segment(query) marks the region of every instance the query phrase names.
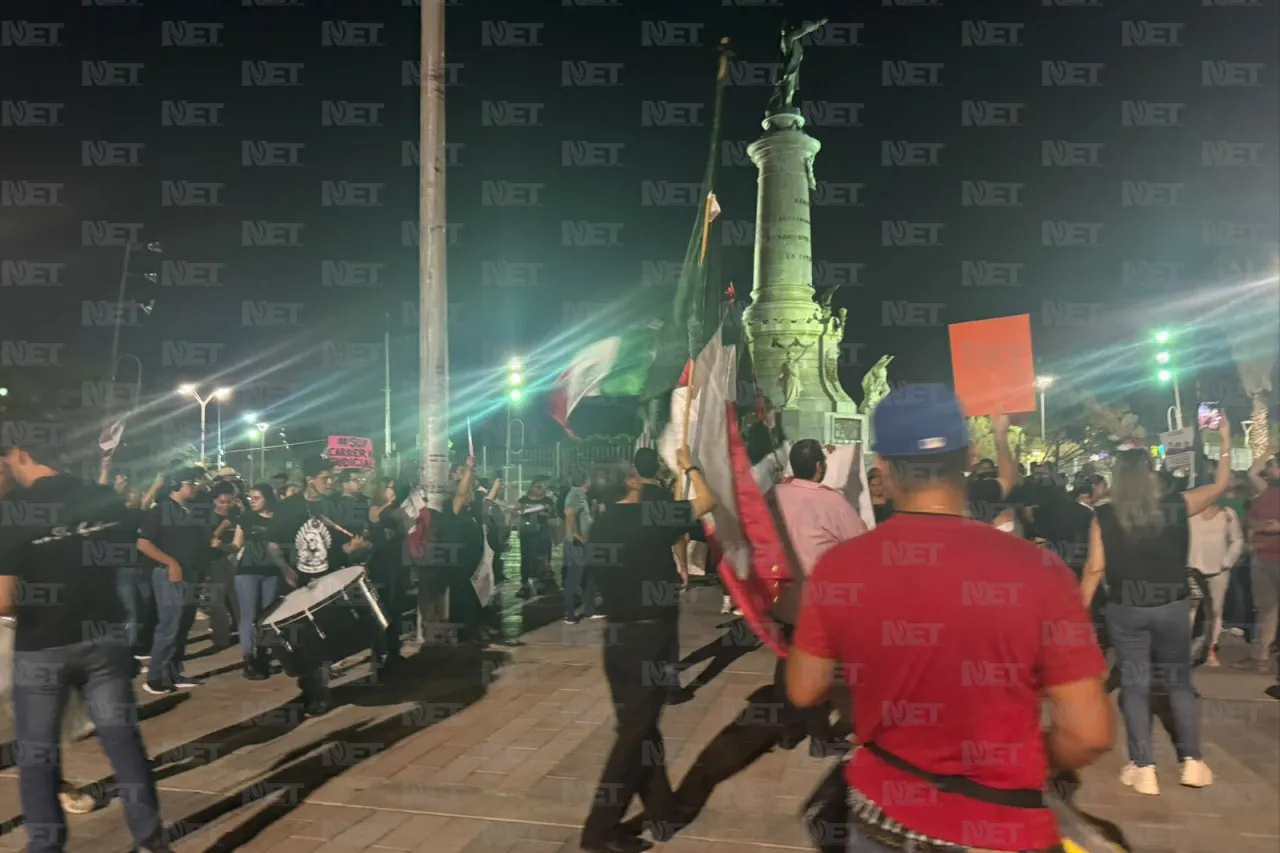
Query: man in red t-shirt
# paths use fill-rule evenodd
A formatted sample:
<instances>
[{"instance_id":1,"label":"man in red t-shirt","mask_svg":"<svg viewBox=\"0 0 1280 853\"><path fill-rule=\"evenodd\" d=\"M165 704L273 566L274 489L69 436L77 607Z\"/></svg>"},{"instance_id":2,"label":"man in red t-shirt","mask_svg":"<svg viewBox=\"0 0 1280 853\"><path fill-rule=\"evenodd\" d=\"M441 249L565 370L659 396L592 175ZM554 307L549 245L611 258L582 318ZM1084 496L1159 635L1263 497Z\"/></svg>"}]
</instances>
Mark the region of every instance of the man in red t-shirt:
<instances>
[{"instance_id":1,"label":"man in red t-shirt","mask_svg":"<svg viewBox=\"0 0 1280 853\"><path fill-rule=\"evenodd\" d=\"M838 666L850 686L859 748L846 768L853 811L850 851L880 851L908 831L937 843L994 850L1050 850L1061 840L1054 818L1040 796L1050 768L1072 770L1091 764L1112 747L1115 720L1102 683L1106 667L1070 570L1051 552L965 516L968 438L965 418L952 391L942 385L919 385L897 388L874 410L877 461L896 514L870 533L833 547L819 562L808 581L787 671L788 697L802 708L824 700ZM1041 730L1041 699L1045 694L1052 705L1053 724L1046 736Z\"/></svg>"},{"instance_id":2,"label":"man in red t-shirt","mask_svg":"<svg viewBox=\"0 0 1280 853\"><path fill-rule=\"evenodd\" d=\"M1258 671L1269 671L1280 615L1280 455L1270 457L1262 474L1265 487L1249 508L1246 518L1254 552L1254 559L1250 576L1257 621L1256 643L1253 655L1238 667Z\"/></svg>"}]
</instances>

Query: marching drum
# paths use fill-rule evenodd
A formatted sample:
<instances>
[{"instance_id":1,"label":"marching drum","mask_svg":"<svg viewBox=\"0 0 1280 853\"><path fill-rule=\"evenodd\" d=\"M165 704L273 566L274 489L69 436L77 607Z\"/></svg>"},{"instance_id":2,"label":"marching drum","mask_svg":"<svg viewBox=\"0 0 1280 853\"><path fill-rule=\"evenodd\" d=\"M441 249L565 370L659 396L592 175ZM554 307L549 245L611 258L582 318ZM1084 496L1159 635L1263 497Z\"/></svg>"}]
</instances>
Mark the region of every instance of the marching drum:
<instances>
[{"instance_id":1,"label":"marching drum","mask_svg":"<svg viewBox=\"0 0 1280 853\"><path fill-rule=\"evenodd\" d=\"M263 647L271 650L289 675L295 676L371 648L378 633L390 626L363 567L352 566L331 572L289 593L262 617L259 630Z\"/></svg>"}]
</instances>

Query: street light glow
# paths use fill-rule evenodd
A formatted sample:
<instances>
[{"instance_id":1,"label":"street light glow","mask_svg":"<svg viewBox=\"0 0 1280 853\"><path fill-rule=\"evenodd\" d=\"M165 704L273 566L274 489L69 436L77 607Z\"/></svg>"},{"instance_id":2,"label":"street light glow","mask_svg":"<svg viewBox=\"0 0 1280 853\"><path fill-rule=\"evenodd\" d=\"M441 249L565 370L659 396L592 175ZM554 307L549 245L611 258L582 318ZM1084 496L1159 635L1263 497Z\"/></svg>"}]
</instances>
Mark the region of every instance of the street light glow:
<instances>
[{"instance_id":1,"label":"street light glow","mask_svg":"<svg viewBox=\"0 0 1280 853\"><path fill-rule=\"evenodd\" d=\"M508 382L512 385L519 385L522 379L521 374L517 373L511 373Z\"/></svg>"},{"instance_id":2,"label":"street light glow","mask_svg":"<svg viewBox=\"0 0 1280 853\"><path fill-rule=\"evenodd\" d=\"M253 425L257 422L258 415L255 413L248 413L243 416L244 422L248 424Z\"/></svg>"},{"instance_id":3,"label":"street light glow","mask_svg":"<svg viewBox=\"0 0 1280 853\"><path fill-rule=\"evenodd\" d=\"M230 398L232 394L231 389L224 387L215 389L212 395L216 400L225 400Z\"/></svg>"},{"instance_id":4,"label":"street light glow","mask_svg":"<svg viewBox=\"0 0 1280 853\"><path fill-rule=\"evenodd\" d=\"M1045 375L1035 377L1035 387L1039 390L1043 391L1052 385L1056 377Z\"/></svg>"},{"instance_id":5,"label":"street light glow","mask_svg":"<svg viewBox=\"0 0 1280 853\"><path fill-rule=\"evenodd\" d=\"M1171 338L1171 334L1166 330L1161 330L1156 332L1155 339L1158 344L1166 344Z\"/></svg>"},{"instance_id":6,"label":"street light glow","mask_svg":"<svg viewBox=\"0 0 1280 853\"><path fill-rule=\"evenodd\" d=\"M255 425L260 434L265 435L265 432L270 428L270 424L266 422L260 422Z\"/></svg>"},{"instance_id":7,"label":"street light glow","mask_svg":"<svg viewBox=\"0 0 1280 853\"><path fill-rule=\"evenodd\" d=\"M514 402L519 402L522 397L522 391L518 388L513 388L510 392L510 399Z\"/></svg>"},{"instance_id":8,"label":"street light glow","mask_svg":"<svg viewBox=\"0 0 1280 853\"><path fill-rule=\"evenodd\" d=\"M1169 382L1172 378L1172 372L1167 369L1162 369L1157 373L1158 379L1162 382Z\"/></svg>"},{"instance_id":9,"label":"street light glow","mask_svg":"<svg viewBox=\"0 0 1280 853\"><path fill-rule=\"evenodd\" d=\"M522 360L517 357L510 358L509 365L508 365L511 370L516 371L520 370L522 367Z\"/></svg>"},{"instance_id":10,"label":"street light glow","mask_svg":"<svg viewBox=\"0 0 1280 853\"><path fill-rule=\"evenodd\" d=\"M194 385L188 384L183 384L177 389L177 393L187 395L194 395L196 389Z\"/></svg>"},{"instance_id":11,"label":"street light glow","mask_svg":"<svg viewBox=\"0 0 1280 853\"><path fill-rule=\"evenodd\" d=\"M1167 364L1171 357L1169 352L1165 351L1162 351L1157 354L1156 358L1159 364Z\"/></svg>"}]
</instances>

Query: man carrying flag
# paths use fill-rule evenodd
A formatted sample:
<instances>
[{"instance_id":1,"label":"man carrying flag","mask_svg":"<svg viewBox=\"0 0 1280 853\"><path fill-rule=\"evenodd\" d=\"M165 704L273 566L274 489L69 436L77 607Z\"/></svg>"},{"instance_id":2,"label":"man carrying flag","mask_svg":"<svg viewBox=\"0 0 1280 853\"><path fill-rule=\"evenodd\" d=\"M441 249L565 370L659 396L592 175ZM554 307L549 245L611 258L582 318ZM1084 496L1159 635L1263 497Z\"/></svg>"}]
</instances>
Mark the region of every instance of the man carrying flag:
<instances>
[{"instance_id":1,"label":"man carrying flag","mask_svg":"<svg viewBox=\"0 0 1280 853\"><path fill-rule=\"evenodd\" d=\"M605 633L604 668L615 708L617 739L607 758L593 805L582 830L581 847L592 853L639 853L652 845L622 831L621 824L632 797L639 795L650 831L663 841L673 821L672 793L664 762L664 743L658 724L669 686L651 674L670 670L670 656L678 631L680 578L676 570L673 547L715 504L715 498L700 469L693 465L687 447L679 452L680 473L689 481L693 499L680 501L658 483L659 458L652 449L637 450L627 481L628 494L620 502L610 505L591 528L588 570L593 573L602 597L609 628Z\"/></svg>"}]
</instances>

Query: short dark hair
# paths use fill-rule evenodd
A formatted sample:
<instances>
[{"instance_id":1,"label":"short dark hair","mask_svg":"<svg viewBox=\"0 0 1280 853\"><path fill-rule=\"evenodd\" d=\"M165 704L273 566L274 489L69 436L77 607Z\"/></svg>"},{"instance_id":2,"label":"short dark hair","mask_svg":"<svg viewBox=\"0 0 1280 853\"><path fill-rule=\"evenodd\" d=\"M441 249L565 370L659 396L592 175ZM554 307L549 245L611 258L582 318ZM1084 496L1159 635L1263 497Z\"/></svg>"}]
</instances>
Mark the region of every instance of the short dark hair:
<instances>
[{"instance_id":1,"label":"short dark hair","mask_svg":"<svg viewBox=\"0 0 1280 853\"><path fill-rule=\"evenodd\" d=\"M313 456L304 460L302 467L304 478L313 478L327 471L332 471L335 467L334 461L320 456Z\"/></svg>"},{"instance_id":2,"label":"short dark hair","mask_svg":"<svg viewBox=\"0 0 1280 853\"><path fill-rule=\"evenodd\" d=\"M793 475L798 479L810 481L816 476L819 467L825 460L825 450L816 439L804 439L795 443L790 450L789 459Z\"/></svg>"},{"instance_id":3,"label":"short dark hair","mask_svg":"<svg viewBox=\"0 0 1280 853\"><path fill-rule=\"evenodd\" d=\"M225 495L234 495L238 494L238 490L233 483L222 481L215 484L210 491L211 497L216 498Z\"/></svg>"},{"instance_id":4,"label":"short dark hair","mask_svg":"<svg viewBox=\"0 0 1280 853\"><path fill-rule=\"evenodd\" d=\"M632 464L639 476L645 479L656 479L660 468L660 460L656 451L650 448L640 448L634 453Z\"/></svg>"},{"instance_id":5,"label":"short dark hair","mask_svg":"<svg viewBox=\"0 0 1280 853\"><path fill-rule=\"evenodd\" d=\"M180 490L185 482L202 482L205 476L205 469L195 466L188 466L177 469L170 474L168 479L167 488L170 493Z\"/></svg>"},{"instance_id":6,"label":"short dark hair","mask_svg":"<svg viewBox=\"0 0 1280 853\"><path fill-rule=\"evenodd\" d=\"M955 484L962 485L968 465L968 447L936 454L915 455L885 458L884 463L893 473L893 479L900 488L910 491L942 481L950 481Z\"/></svg>"},{"instance_id":7,"label":"short dark hair","mask_svg":"<svg viewBox=\"0 0 1280 853\"><path fill-rule=\"evenodd\" d=\"M588 482L588 475L586 470L582 468L576 468L570 473L569 482L574 487L580 487L584 485Z\"/></svg>"},{"instance_id":8,"label":"short dark hair","mask_svg":"<svg viewBox=\"0 0 1280 853\"><path fill-rule=\"evenodd\" d=\"M266 511L273 511L277 500L277 496L275 490L271 484L265 483L259 483L251 487L250 491L257 491L263 496L265 507Z\"/></svg>"},{"instance_id":9,"label":"short dark hair","mask_svg":"<svg viewBox=\"0 0 1280 853\"><path fill-rule=\"evenodd\" d=\"M279 472L271 476L269 480L279 480L288 483L290 476L288 472Z\"/></svg>"}]
</instances>

